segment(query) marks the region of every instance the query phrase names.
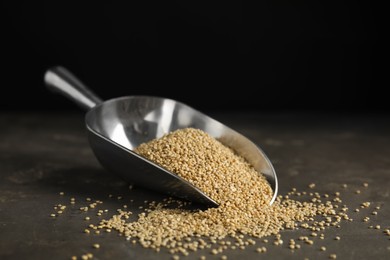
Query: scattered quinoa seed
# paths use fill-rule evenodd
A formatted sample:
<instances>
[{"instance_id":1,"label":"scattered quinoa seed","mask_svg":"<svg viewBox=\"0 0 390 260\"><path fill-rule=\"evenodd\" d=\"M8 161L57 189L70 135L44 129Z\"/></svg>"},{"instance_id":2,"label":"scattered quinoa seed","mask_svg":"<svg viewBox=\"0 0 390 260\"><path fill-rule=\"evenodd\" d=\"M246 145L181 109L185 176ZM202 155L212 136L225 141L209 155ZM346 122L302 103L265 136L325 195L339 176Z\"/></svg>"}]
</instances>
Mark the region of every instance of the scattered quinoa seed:
<instances>
[{"instance_id":1,"label":"scattered quinoa seed","mask_svg":"<svg viewBox=\"0 0 390 260\"><path fill-rule=\"evenodd\" d=\"M255 250L259 253L265 253L267 251L266 247L260 247Z\"/></svg>"},{"instance_id":2,"label":"scattered quinoa seed","mask_svg":"<svg viewBox=\"0 0 390 260\"><path fill-rule=\"evenodd\" d=\"M347 206L342 204L340 192L329 192L323 195L313 189L317 186L313 183L309 184L310 192L298 190L294 187L285 195L278 196L272 206L268 204L273 196L272 189L264 175L258 172L249 162L223 143L223 139L219 140L201 130L193 128L185 128L168 133L157 139L151 140L136 147L134 152L186 180L217 202L219 206L205 209L185 209L190 203L169 197L160 201L145 201L140 205L133 206L139 213L135 216L137 220L132 220L132 214L129 210L131 204L122 204L109 219L103 219L107 210L96 210L101 202L93 201L80 207L80 211L89 211L101 216L98 223L90 224L84 233L96 232L94 233L117 231L125 240L142 247L159 251L165 248L171 255L172 259L178 259L198 250L203 250L222 259L226 259L225 250L256 248L255 252L262 253L267 252L267 247L254 247L259 240L265 243L271 241L276 245L284 245L280 232L286 229L293 230L302 228L308 231L311 236L304 236L290 240L286 248L293 250L303 247L303 243L313 245L316 237L324 238L323 230L328 227L340 227L341 221L351 221ZM122 199L124 197L110 194L110 198ZM93 244L93 248L99 248L100 244ZM84 220L91 220L88 215ZM322 252L327 249L321 246ZM199 259L207 259L204 255ZM86 253L82 256L90 257Z\"/></svg>"},{"instance_id":3,"label":"scattered quinoa seed","mask_svg":"<svg viewBox=\"0 0 390 260\"><path fill-rule=\"evenodd\" d=\"M314 241L313 243L313 240L305 240L305 243L311 245L313 245Z\"/></svg>"}]
</instances>

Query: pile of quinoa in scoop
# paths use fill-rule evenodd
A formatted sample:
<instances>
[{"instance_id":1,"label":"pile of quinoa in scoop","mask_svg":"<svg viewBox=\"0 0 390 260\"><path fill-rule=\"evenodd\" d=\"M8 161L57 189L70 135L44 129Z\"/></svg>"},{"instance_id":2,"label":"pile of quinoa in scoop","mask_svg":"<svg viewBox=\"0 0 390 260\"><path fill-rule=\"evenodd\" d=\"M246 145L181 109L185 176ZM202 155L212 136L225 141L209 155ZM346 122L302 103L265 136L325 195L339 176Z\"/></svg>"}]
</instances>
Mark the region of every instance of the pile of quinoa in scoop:
<instances>
[{"instance_id":1,"label":"pile of quinoa in scoop","mask_svg":"<svg viewBox=\"0 0 390 260\"><path fill-rule=\"evenodd\" d=\"M219 207L204 209L186 209L186 203L172 198L168 198L160 202L151 202L146 210L139 214L136 221L129 221L132 212L120 209L117 214L108 219L101 220L96 229L116 230L134 243L139 243L146 248L151 248L157 251L165 248L175 256L191 254L190 252L209 248L212 254L221 254L224 250L243 249L247 246L255 243L254 239L272 235L280 238L279 231L286 229L305 228L316 232L330 226L337 226L342 219L349 220L345 212L337 210L337 200L321 201L322 197L317 193L311 194L312 199L306 202L302 202L291 199L288 195L284 196L278 196L273 204L269 205L273 192L265 177L232 150L202 130L191 128L184 128L172 132L143 144L136 148L135 152L184 178L204 192L218 203ZM277 239L274 243L284 243ZM310 243L308 237L305 242ZM294 191L289 195L294 195Z\"/></svg>"}]
</instances>

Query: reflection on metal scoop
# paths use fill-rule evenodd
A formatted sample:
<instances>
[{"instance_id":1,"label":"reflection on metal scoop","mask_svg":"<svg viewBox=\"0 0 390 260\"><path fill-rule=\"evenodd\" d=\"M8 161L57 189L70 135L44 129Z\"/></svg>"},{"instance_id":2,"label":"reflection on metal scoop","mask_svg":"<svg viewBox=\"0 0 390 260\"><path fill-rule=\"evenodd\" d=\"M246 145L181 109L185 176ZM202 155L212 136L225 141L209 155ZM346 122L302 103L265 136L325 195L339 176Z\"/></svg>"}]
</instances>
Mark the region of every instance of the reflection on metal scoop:
<instances>
[{"instance_id":1,"label":"reflection on metal scoop","mask_svg":"<svg viewBox=\"0 0 390 260\"><path fill-rule=\"evenodd\" d=\"M177 175L140 156L133 151L137 146L175 130L188 127L196 128L204 131L220 141L225 145L232 148L254 166L257 171L265 175L274 193L270 203L271 205L277 196L278 182L273 166L262 150L252 142L242 135L228 127L204 114L180 102L170 99L151 96L128 96L111 99L104 102L71 73L65 68L59 66L48 69L44 77L45 84L50 89L65 95L87 111L85 118L85 122L91 147L100 164L111 172L118 174L125 180L145 188L157 191L183 199L212 206L219 206L216 202L196 187Z\"/></svg>"}]
</instances>

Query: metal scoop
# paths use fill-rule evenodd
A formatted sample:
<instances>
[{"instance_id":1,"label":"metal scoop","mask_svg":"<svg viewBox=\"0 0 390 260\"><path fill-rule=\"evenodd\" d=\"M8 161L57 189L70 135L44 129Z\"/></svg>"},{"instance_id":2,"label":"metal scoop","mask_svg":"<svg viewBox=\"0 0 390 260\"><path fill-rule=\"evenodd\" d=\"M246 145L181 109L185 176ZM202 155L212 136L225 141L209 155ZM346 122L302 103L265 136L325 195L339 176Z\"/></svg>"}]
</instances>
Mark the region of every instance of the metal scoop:
<instances>
[{"instance_id":1,"label":"metal scoop","mask_svg":"<svg viewBox=\"0 0 390 260\"><path fill-rule=\"evenodd\" d=\"M227 146L232 148L254 166L257 171L264 174L274 192L270 204L274 203L278 190L278 182L273 166L265 154L259 147L242 135L228 127L204 114L180 102L170 99L151 96L128 96L111 99L104 102L71 73L65 68L59 66L48 69L44 76L45 85L50 89L65 95L87 111L85 121L90 145L96 157L103 167L109 171L118 174L125 180L136 185L187 200L212 206L218 206L218 203L184 179L137 154L133 150L140 144L162 136L172 131L183 128L190 127L201 129Z\"/></svg>"}]
</instances>

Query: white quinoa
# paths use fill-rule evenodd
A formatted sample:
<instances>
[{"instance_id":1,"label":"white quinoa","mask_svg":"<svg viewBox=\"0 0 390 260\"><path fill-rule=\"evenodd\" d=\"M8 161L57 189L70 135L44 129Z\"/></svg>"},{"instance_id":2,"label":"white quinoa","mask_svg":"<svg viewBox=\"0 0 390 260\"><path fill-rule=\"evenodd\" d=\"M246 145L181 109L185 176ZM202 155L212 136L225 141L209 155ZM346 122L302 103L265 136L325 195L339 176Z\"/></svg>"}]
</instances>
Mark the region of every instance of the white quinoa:
<instances>
[{"instance_id":1,"label":"white quinoa","mask_svg":"<svg viewBox=\"0 0 390 260\"><path fill-rule=\"evenodd\" d=\"M313 221L314 217L319 215L326 217L337 215L333 203L323 203L319 200L312 202L301 202L285 197L279 196L272 206L268 205L274 193L263 175L255 170L245 159L235 154L233 150L225 146L217 140L201 130L190 128L185 128L170 133L162 137L140 145L134 151L146 158L177 174L199 188L218 203L219 207L202 210L185 210L180 205L184 203L170 198L159 203L153 202L149 203L149 210L138 215L138 221L129 222L128 217L131 213L122 210L116 215L107 220L102 220L99 224L100 229L111 229L116 230L129 240L136 239L143 247L152 248L158 251L162 248L166 248L174 255L181 254L185 256L190 252L205 248L210 244L219 243L233 237L237 243L230 248L241 248L253 242L250 238L258 238L277 234L285 228L294 229L298 226L298 222L304 222ZM341 220L341 216L331 223L336 226ZM168 206L178 203L179 207L173 208ZM305 223L305 227L309 229L313 227ZM292 190L291 195L296 195L296 190ZM211 252L221 253L216 248Z\"/></svg>"},{"instance_id":2,"label":"white quinoa","mask_svg":"<svg viewBox=\"0 0 390 260\"><path fill-rule=\"evenodd\" d=\"M199 188L221 205L226 202L240 204L237 206L242 206L242 201L237 199L237 195L241 199L250 196L254 193L260 204L266 204L272 199L273 192L263 175L260 174L243 158L235 154L233 150L227 147L206 133L200 130L191 128L187 128L178 130L151 142L142 144L136 148L135 152L160 165L170 171L182 177L195 186ZM249 190L242 194L242 192L245 189Z\"/></svg>"}]
</instances>

